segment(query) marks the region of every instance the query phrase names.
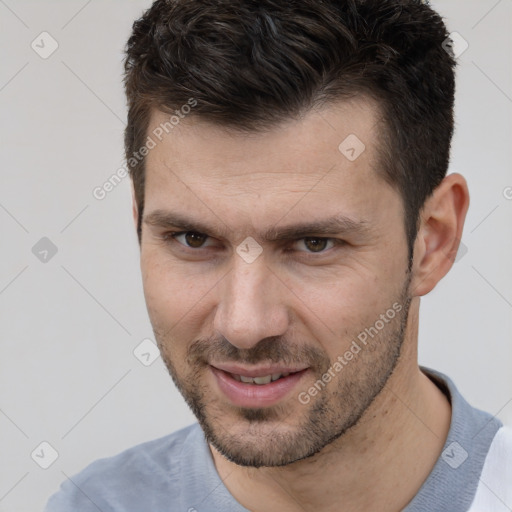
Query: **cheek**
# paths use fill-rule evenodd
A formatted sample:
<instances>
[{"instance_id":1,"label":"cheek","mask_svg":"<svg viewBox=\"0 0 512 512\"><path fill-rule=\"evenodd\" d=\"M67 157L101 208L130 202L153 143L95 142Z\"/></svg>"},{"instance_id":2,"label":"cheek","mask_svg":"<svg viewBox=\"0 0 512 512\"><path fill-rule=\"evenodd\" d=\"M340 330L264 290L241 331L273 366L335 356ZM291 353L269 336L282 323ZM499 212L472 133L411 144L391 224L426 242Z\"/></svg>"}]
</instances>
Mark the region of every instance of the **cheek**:
<instances>
[{"instance_id":1,"label":"cheek","mask_svg":"<svg viewBox=\"0 0 512 512\"><path fill-rule=\"evenodd\" d=\"M340 338L339 339L347 341L347 337L349 338L353 336L363 328L379 311L379 301L377 296L375 296L375 289L365 283L359 283L352 286L346 285L339 289L338 299L329 310L329 314L333 324L331 328Z\"/></svg>"},{"instance_id":2,"label":"cheek","mask_svg":"<svg viewBox=\"0 0 512 512\"><path fill-rule=\"evenodd\" d=\"M215 285L215 280L205 274L191 274L178 264L172 262L167 258L154 251L146 250L141 255L141 265L144 293L149 316L154 329L166 333L166 337L177 337L181 339L193 336L192 330L199 329L207 313L205 309L209 293Z\"/></svg>"},{"instance_id":3,"label":"cheek","mask_svg":"<svg viewBox=\"0 0 512 512\"><path fill-rule=\"evenodd\" d=\"M332 359L343 353L357 335L374 324L379 320L381 314L385 314L400 297L402 283L396 276L394 281L387 275L378 274L368 269L359 268L349 273L340 273L337 279L335 275L329 283L325 282L321 285L317 282L312 282L296 287L300 290L298 294L302 303L301 307L303 314L301 320L315 336Z\"/></svg>"}]
</instances>

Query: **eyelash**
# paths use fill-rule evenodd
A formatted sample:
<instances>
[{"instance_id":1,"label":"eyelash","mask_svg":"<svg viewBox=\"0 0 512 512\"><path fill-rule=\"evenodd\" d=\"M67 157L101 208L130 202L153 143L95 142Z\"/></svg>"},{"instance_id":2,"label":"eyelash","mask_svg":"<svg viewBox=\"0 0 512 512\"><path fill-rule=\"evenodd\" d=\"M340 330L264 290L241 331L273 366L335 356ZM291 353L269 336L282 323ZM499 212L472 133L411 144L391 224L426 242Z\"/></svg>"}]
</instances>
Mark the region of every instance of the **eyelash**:
<instances>
[{"instance_id":1,"label":"eyelash","mask_svg":"<svg viewBox=\"0 0 512 512\"><path fill-rule=\"evenodd\" d=\"M188 246L176 240L177 237L181 235L192 233L205 236L208 238L212 238L202 233L197 232L193 231L174 231L162 234L162 239L167 243L177 243L186 250L188 250L196 252L202 249L206 249L204 247L194 248ZM324 241L325 240L333 242L333 247L318 252L318 253L306 251L296 251L298 252L313 256L317 255L321 255L325 254L336 247L341 246L347 243L343 240L334 238L324 237L310 236L297 239L293 243L300 241L309 239L320 240ZM285 252L291 252L290 250Z\"/></svg>"}]
</instances>

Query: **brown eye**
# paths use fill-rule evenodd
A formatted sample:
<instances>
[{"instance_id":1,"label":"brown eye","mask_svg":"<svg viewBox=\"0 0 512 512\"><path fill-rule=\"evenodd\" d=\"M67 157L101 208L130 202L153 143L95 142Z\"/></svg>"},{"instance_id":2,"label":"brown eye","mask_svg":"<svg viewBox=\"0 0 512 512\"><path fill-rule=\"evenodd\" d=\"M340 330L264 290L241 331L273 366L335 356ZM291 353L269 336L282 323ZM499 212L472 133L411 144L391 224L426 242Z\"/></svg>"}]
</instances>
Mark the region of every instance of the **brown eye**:
<instances>
[{"instance_id":1,"label":"brown eye","mask_svg":"<svg viewBox=\"0 0 512 512\"><path fill-rule=\"evenodd\" d=\"M187 232L183 234L187 245L193 248L200 248L204 243L208 237L207 236L200 233L194 232Z\"/></svg>"},{"instance_id":2,"label":"brown eye","mask_svg":"<svg viewBox=\"0 0 512 512\"><path fill-rule=\"evenodd\" d=\"M324 251L327 246L329 239L327 238L304 238L304 244L309 251L312 252L320 252Z\"/></svg>"},{"instance_id":3,"label":"brown eye","mask_svg":"<svg viewBox=\"0 0 512 512\"><path fill-rule=\"evenodd\" d=\"M164 239L168 241L171 239L175 240L181 245L193 249L199 249L204 247L208 247L208 243L206 246L205 244L210 237L207 235L198 232L190 231L185 232L178 232L170 233L164 235Z\"/></svg>"}]
</instances>

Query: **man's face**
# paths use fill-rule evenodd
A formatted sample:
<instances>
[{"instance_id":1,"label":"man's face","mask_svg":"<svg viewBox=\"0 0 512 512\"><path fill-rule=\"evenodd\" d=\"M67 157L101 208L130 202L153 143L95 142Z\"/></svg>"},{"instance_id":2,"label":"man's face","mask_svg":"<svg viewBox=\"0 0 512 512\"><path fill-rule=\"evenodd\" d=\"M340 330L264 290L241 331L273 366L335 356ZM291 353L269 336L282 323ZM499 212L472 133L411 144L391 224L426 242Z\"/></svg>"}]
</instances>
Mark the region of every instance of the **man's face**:
<instances>
[{"instance_id":1,"label":"man's face","mask_svg":"<svg viewBox=\"0 0 512 512\"><path fill-rule=\"evenodd\" d=\"M379 125L374 105L360 98L308 114L300 121L291 121L266 133L244 135L192 118L183 120L147 155L144 221L142 226L141 263L145 295L151 322L164 360L178 387L197 417L210 443L229 459L243 466L280 466L313 455L353 426L380 392L397 362L407 323L409 273L401 196L376 173ZM169 116L154 112L148 134ZM339 144L354 133L366 148L354 161L354 157L363 147L351 136L339 151ZM330 219L339 219L339 226L319 227Z\"/></svg>"}]
</instances>

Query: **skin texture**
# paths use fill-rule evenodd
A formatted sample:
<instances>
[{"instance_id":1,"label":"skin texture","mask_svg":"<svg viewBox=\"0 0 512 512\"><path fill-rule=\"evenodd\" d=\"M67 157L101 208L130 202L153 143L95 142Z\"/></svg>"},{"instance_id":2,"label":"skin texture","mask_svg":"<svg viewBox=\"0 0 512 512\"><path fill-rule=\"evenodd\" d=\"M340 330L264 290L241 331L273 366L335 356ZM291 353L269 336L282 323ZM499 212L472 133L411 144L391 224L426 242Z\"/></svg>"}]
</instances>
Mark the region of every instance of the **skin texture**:
<instances>
[{"instance_id":1,"label":"skin texture","mask_svg":"<svg viewBox=\"0 0 512 512\"><path fill-rule=\"evenodd\" d=\"M377 151L379 125L377 106L362 96L349 102L341 102L259 134L240 134L195 118L185 119L148 154L144 219L142 230L141 265L146 300L156 339L171 375L205 430L218 472L235 498L251 511L354 510L400 510L413 498L440 455L450 424L450 405L442 393L417 367L418 298L430 291L452 266L461 235L469 200L465 179L453 173L444 180L424 206L410 270L400 194L379 177ZM236 362L248 369L277 362L307 368L295 387L275 405L248 409L233 405L220 388L209 364ZM266 230L343 215L360 228L337 232L308 232L306 237L275 241L265 239ZM307 392L370 326L379 326L376 332L327 384L305 404L298 399L299 392ZM170 233L190 230L162 224L161 216L173 211L207 226L208 230L173 238ZM349 134L356 134L366 148L355 161L350 161L337 148ZM249 264L235 251L250 235L262 249L261 255ZM154 111L150 131L166 119L166 114Z\"/></svg>"}]
</instances>

